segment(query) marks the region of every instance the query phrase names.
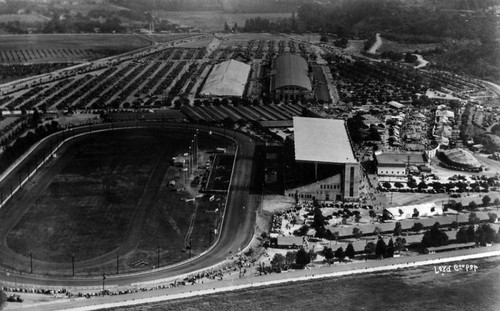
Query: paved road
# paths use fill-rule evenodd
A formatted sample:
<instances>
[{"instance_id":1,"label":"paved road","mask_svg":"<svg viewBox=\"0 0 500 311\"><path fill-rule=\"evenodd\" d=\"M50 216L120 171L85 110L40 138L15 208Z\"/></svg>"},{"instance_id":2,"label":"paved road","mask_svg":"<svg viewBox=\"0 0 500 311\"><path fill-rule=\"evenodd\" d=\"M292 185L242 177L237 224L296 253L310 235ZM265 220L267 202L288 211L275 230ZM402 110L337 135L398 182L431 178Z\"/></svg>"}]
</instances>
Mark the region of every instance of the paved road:
<instances>
[{"instance_id":1,"label":"paved road","mask_svg":"<svg viewBox=\"0 0 500 311\"><path fill-rule=\"evenodd\" d=\"M253 158L256 142L244 134L217 128L210 128L203 126L180 123L155 123L137 122L135 123L115 124L113 128L129 126L135 127L150 126L161 126L174 129L199 130L211 130L214 134L225 135L238 142L238 151L228 198L228 203L219 240L207 253L190 261L158 270L131 275L109 276L106 281L106 285L111 287L118 286L127 286L134 283L176 276L211 266L221 262L231 253L235 253L244 248L252 238L256 212L260 198L260 194L250 194L248 190L251 182ZM58 286L67 288L88 286L97 287L101 286L102 278L82 278L37 276L28 274L18 274L0 270L0 281L21 284L32 284L50 286ZM36 159L35 152L21 162L17 169L13 170L5 179L0 182L0 189L8 189L11 182L16 183L19 172L28 172L27 165ZM4 264L12 260L18 263L22 261L28 266L28 257L17 254L12 258L8 257L13 255L5 245L5 235L8 230L0 230L0 257ZM81 128L66 132L65 137L76 135L81 132L92 131L110 128L110 124L104 124ZM55 137L43 141L36 150L46 150L57 141L61 142L61 137ZM9 227L13 225L3 223L2 228ZM20 211L21 216L26 211ZM66 270L70 264L66 264ZM22 207L16 209L23 210Z\"/></svg>"}]
</instances>

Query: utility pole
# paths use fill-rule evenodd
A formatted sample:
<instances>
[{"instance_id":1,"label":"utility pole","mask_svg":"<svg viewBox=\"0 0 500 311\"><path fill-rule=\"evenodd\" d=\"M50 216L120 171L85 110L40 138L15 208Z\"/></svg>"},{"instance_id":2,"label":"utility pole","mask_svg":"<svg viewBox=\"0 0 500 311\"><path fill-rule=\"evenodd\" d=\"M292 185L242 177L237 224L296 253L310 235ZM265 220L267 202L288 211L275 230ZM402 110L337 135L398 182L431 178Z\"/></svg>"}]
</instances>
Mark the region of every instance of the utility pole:
<instances>
[{"instance_id":1,"label":"utility pole","mask_svg":"<svg viewBox=\"0 0 500 311\"><path fill-rule=\"evenodd\" d=\"M72 257L72 275L74 278L75 274L75 257L73 252Z\"/></svg>"},{"instance_id":2,"label":"utility pole","mask_svg":"<svg viewBox=\"0 0 500 311\"><path fill-rule=\"evenodd\" d=\"M160 249L158 246L157 251L157 268L160 268Z\"/></svg>"},{"instance_id":3,"label":"utility pole","mask_svg":"<svg viewBox=\"0 0 500 311\"><path fill-rule=\"evenodd\" d=\"M32 251L31 249L29 253L30 259L30 272L32 275L33 271L33 264L32 255Z\"/></svg>"},{"instance_id":4,"label":"utility pole","mask_svg":"<svg viewBox=\"0 0 500 311\"><path fill-rule=\"evenodd\" d=\"M103 271L102 275L103 281L103 293L105 290L105 285L106 275Z\"/></svg>"},{"instance_id":5,"label":"utility pole","mask_svg":"<svg viewBox=\"0 0 500 311\"><path fill-rule=\"evenodd\" d=\"M116 258L116 273L118 276L119 272L119 254L117 251Z\"/></svg>"},{"instance_id":6,"label":"utility pole","mask_svg":"<svg viewBox=\"0 0 500 311\"><path fill-rule=\"evenodd\" d=\"M189 246L189 258L191 258L192 252L192 239L190 239Z\"/></svg>"}]
</instances>

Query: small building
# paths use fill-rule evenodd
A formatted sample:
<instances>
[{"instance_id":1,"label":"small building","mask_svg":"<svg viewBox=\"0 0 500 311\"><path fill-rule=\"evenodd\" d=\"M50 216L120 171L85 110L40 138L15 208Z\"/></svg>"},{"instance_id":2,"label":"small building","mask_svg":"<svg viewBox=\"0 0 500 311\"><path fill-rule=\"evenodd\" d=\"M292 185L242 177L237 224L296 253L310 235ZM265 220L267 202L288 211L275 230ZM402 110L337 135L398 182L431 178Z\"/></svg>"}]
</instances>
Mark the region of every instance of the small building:
<instances>
[{"instance_id":1,"label":"small building","mask_svg":"<svg viewBox=\"0 0 500 311\"><path fill-rule=\"evenodd\" d=\"M429 203L420 204L416 205L412 205L395 207L389 207L384 209L384 214L390 217L390 219L399 220L412 218L415 212L418 211L418 217L425 217L443 215L443 209L437 206L433 201Z\"/></svg>"},{"instance_id":2,"label":"small building","mask_svg":"<svg viewBox=\"0 0 500 311\"><path fill-rule=\"evenodd\" d=\"M305 237L297 236L278 236L277 239L277 247L282 248L300 248L303 244L305 241Z\"/></svg>"},{"instance_id":3,"label":"small building","mask_svg":"<svg viewBox=\"0 0 500 311\"><path fill-rule=\"evenodd\" d=\"M385 153L378 153L378 155L376 151L375 155L377 167L377 174L380 176L404 176L408 174L408 168L411 166L421 167L429 165L427 157L425 153L421 152L407 152Z\"/></svg>"},{"instance_id":4,"label":"small building","mask_svg":"<svg viewBox=\"0 0 500 311\"><path fill-rule=\"evenodd\" d=\"M431 254L433 253L449 251L456 250L471 248L477 247L475 242L470 242L468 243L458 243L437 247L431 247L425 248L424 252L427 254Z\"/></svg>"}]
</instances>

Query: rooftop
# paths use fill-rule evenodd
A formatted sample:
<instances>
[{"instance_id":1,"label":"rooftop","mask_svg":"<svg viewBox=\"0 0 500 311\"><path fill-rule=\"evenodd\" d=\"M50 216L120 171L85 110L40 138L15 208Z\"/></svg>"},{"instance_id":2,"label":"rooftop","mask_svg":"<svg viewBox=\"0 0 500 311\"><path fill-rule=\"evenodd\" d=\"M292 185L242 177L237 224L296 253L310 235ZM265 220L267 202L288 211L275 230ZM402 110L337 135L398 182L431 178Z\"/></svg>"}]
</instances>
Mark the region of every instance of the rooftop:
<instances>
[{"instance_id":1,"label":"rooftop","mask_svg":"<svg viewBox=\"0 0 500 311\"><path fill-rule=\"evenodd\" d=\"M423 153L417 153L413 152L413 153L408 152L406 153L386 153L376 154L377 163L380 165L396 164L397 165L405 165L409 163L414 164L426 164L427 162L425 158Z\"/></svg>"},{"instance_id":2,"label":"rooftop","mask_svg":"<svg viewBox=\"0 0 500 311\"><path fill-rule=\"evenodd\" d=\"M214 96L229 96L242 97L243 95L250 71L251 66L235 60L229 60L214 66L212 71L208 77L202 90L200 93L203 95Z\"/></svg>"},{"instance_id":3,"label":"rooftop","mask_svg":"<svg viewBox=\"0 0 500 311\"><path fill-rule=\"evenodd\" d=\"M312 91L311 82L308 76L308 65L305 59L296 55L286 54L279 57L275 59L275 66L276 72L273 78L273 83L272 90L288 86L294 86L303 88L307 90Z\"/></svg>"},{"instance_id":4,"label":"rooftop","mask_svg":"<svg viewBox=\"0 0 500 311\"><path fill-rule=\"evenodd\" d=\"M295 159L299 161L333 163L357 163L352 150L350 141L343 120L298 117L294 117L293 121L295 140Z\"/></svg>"}]
</instances>

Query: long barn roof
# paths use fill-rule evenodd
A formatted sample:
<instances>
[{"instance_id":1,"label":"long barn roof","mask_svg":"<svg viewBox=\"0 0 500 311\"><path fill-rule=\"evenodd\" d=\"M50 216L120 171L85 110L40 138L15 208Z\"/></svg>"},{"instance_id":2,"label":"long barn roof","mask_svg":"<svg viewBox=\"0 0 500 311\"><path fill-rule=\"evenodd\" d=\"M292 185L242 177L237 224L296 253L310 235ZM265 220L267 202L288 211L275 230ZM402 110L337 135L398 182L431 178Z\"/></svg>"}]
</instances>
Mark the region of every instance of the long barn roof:
<instances>
[{"instance_id":1,"label":"long barn roof","mask_svg":"<svg viewBox=\"0 0 500 311\"><path fill-rule=\"evenodd\" d=\"M308 91L312 90L311 82L308 76L308 65L305 59L299 56L289 54L288 54L277 57L275 60L275 68L276 72L274 76L273 90L283 87L290 86L294 86L303 88L308 90Z\"/></svg>"}]
</instances>

